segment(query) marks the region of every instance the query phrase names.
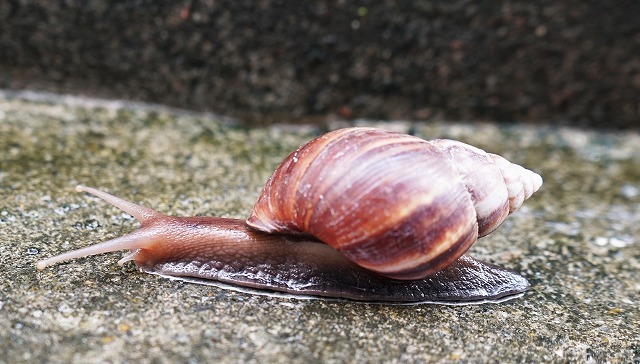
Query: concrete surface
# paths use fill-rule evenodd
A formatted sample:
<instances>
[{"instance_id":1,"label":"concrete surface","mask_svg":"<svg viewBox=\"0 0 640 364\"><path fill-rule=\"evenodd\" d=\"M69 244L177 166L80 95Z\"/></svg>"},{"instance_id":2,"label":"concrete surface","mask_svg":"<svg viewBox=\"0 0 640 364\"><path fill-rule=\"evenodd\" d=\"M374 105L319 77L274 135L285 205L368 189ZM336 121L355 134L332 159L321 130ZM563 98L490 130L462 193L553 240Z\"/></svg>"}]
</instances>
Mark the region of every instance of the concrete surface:
<instances>
[{"instance_id":1,"label":"concrete surface","mask_svg":"<svg viewBox=\"0 0 640 364\"><path fill-rule=\"evenodd\" d=\"M246 217L262 185L281 159L297 146L321 132L318 127L282 126L248 130L210 115L115 102L61 97L21 97L2 91L0 98L0 363L35 362L462 362L587 362L640 363L640 243L640 134L614 134L564 128L464 123L435 124L358 122L411 132L425 138L446 137L459 139L501 154L544 175L545 186L497 231L471 248L474 256L521 271L534 285L524 297L504 303L473 306L396 306L266 297L169 280L138 272L132 265L116 266L120 253L82 259L36 272L34 261L133 230L137 222L102 202L72 190L77 183L95 186L164 212L180 215L203 214Z\"/></svg>"}]
</instances>

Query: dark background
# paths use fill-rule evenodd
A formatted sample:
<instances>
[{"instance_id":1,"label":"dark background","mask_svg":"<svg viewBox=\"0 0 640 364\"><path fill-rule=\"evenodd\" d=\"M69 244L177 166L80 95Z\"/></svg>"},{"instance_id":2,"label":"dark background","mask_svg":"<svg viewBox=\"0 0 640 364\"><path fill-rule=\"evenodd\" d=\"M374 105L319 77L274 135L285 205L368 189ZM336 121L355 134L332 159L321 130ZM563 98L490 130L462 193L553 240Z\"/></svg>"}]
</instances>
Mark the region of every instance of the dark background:
<instances>
[{"instance_id":1,"label":"dark background","mask_svg":"<svg viewBox=\"0 0 640 364\"><path fill-rule=\"evenodd\" d=\"M0 88L43 90L155 102L230 115L248 122L319 122L334 117L427 120L483 120L504 122L519 121L614 128L640 128L640 1L567 0L563 1L255 1L118 1L112 5L105 1L4 1L0 2Z\"/></svg>"}]
</instances>

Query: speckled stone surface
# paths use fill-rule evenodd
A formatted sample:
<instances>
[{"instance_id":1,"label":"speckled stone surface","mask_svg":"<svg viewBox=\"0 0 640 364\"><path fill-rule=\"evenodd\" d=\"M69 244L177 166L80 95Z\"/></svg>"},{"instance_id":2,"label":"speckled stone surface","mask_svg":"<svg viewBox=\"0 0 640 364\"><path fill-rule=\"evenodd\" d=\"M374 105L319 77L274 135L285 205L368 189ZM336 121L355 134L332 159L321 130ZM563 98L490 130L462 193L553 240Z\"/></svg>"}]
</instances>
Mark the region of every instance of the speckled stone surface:
<instances>
[{"instance_id":1,"label":"speckled stone surface","mask_svg":"<svg viewBox=\"0 0 640 364\"><path fill-rule=\"evenodd\" d=\"M30 89L139 100L201 110L211 110L258 123L343 118L403 119L448 121L461 119L568 123L613 128L640 128L640 4L637 0L603 1L563 0L511 0L507 2L480 2L464 0L430 1L291 1L183 0L87 1L5 0L0 2L0 88Z\"/></svg>"},{"instance_id":2,"label":"speckled stone surface","mask_svg":"<svg viewBox=\"0 0 640 364\"><path fill-rule=\"evenodd\" d=\"M121 103L67 98L28 100L1 93L0 102L0 363L33 362L419 362L640 362L640 137L637 133L615 134L561 128L462 123L438 124L360 122L410 132L425 138L450 137L501 154L544 175L545 186L498 230L471 248L474 256L520 271L534 284L525 296L505 303L470 306L396 306L267 297L174 281L138 272L133 265L115 265L122 254L115 253L59 264L38 273L33 265L39 259L116 236L136 228L136 221L95 198L73 192L77 183L96 186L163 212L179 215L200 214L245 217L267 178L282 158L299 145L323 131L318 128L281 126L248 130L211 115L176 112L162 108L136 107Z\"/></svg>"}]
</instances>

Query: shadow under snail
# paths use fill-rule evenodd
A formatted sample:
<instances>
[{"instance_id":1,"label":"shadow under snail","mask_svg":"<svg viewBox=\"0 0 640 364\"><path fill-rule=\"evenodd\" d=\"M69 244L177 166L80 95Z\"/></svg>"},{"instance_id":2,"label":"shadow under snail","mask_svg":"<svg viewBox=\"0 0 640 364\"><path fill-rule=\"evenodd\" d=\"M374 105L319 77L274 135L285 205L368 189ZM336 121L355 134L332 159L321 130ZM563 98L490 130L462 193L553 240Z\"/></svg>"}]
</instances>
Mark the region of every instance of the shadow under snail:
<instances>
[{"instance_id":1,"label":"shadow under snail","mask_svg":"<svg viewBox=\"0 0 640 364\"><path fill-rule=\"evenodd\" d=\"M542 185L539 175L501 157L460 142L445 139L426 141L413 136L370 128L346 128L327 133L307 143L288 156L269 179L247 220L212 217L178 217L168 216L89 187L77 186L77 191L93 194L136 218L141 224L139 229L121 237L39 261L38 270L65 260L120 250L131 250L118 264L133 260L142 271L202 283L216 281L250 288L284 292L298 295L332 297L362 301L400 303L466 303L496 301L525 292L529 287L528 280L512 271L476 260L464 254L477 239L493 231Z\"/></svg>"}]
</instances>

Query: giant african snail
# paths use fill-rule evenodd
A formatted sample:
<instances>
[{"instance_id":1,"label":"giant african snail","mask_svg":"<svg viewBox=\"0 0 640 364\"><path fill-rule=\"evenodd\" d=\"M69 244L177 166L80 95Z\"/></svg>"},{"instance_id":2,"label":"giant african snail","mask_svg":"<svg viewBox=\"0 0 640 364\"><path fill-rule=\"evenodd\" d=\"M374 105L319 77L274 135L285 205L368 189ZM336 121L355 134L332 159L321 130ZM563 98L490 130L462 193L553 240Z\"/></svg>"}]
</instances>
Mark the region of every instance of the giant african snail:
<instances>
[{"instance_id":1,"label":"giant african snail","mask_svg":"<svg viewBox=\"0 0 640 364\"><path fill-rule=\"evenodd\" d=\"M452 302L489 301L524 292L529 286L526 279L509 270L478 261L464 254L477 239L492 232L543 183L540 176L501 157L460 142L445 139L428 141L412 136L371 128L348 128L330 132L307 143L288 156L269 179L247 221L212 217L177 217L167 216L89 187L78 186L76 190L90 193L134 216L141 224L140 229L108 241L37 262L38 270L64 260L125 249L132 251L118 263L133 260L142 271L206 283L216 281L254 288L298 294L386 302Z\"/></svg>"}]
</instances>

